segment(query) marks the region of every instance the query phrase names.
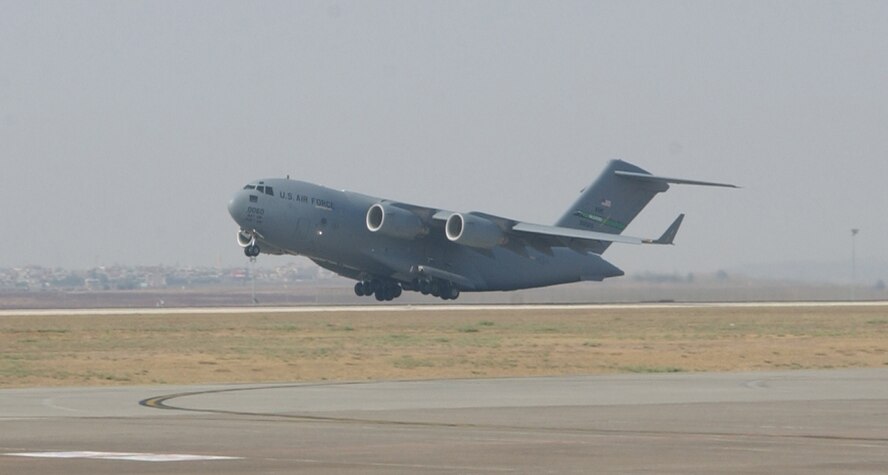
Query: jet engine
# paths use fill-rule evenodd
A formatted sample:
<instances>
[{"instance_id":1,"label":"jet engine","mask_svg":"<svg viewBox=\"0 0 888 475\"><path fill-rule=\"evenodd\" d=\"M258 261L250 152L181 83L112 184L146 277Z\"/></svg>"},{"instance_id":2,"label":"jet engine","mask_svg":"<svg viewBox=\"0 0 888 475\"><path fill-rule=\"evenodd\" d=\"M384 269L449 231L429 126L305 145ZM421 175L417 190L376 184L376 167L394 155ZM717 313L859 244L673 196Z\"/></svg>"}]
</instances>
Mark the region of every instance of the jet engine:
<instances>
[{"instance_id":1,"label":"jet engine","mask_svg":"<svg viewBox=\"0 0 888 475\"><path fill-rule=\"evenodd\" d=\"M504 244L506 239L502 231L497 224L487 219L469 214L454 213L447 218L445 229L446 236L450 241L467 246L486 249L489 249L501 244Z\"/></svg>"},{"instance_id":2,"label":"jet engine","mask_svg":"<svg viewBox=\"0 0 888 475\"><path fill-rule=\"evenodd\" d=\"M239 230L237 234L237 242L239 246L245 248L255 243L255 237L251 232L243 230Z\"/></svg>"},{"instance_id":3,"label":"jet engine","mask_svg":"<svg viewBox=\"0 0 888 475\"><path fill-rule=\"evenodd\" d=\"M378 203L371 206L368 210L366 216L366 226L372 232L378 232L381 234L392 237L406 239L414 239L428 233L428 229L419 217L410 211L381 203Z\"/></svg>"}]
</instances>

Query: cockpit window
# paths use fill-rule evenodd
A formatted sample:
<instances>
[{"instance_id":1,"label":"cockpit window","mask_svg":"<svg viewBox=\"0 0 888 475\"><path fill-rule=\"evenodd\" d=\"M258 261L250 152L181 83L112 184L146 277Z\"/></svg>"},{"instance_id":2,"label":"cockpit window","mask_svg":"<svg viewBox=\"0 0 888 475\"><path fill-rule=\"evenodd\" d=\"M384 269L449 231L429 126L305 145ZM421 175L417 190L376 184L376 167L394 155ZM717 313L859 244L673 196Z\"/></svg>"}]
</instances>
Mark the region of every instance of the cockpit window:
<instances>
[{"instance_id":1,"label":"cockpit window","mask_svg":"<svg viewBox=\"0 0 888 475\"><path fill-rule=\"evenodd\" d=\"M266 186L265 189L265 193L272 196L274 195L273 188L270 186Z\"/></svg>"},{"instance_id":2,"label":"cockpit window","mask_svg":"<svg viewBox=\"0 0 888 475\"><path fill-rule=\"evenodd\" d=\"M260 185L260 186L257 187L257 191L261 193L264 193L265 189L265 187Z\"/></svg>"},{"instance_id":3,"label":"cockpit window","mask_svg":"<svg viewBox=\"0 0 888 475\"><path fill-rule=\"evenodd\" d=\"M243 189L249 189L251 190L256 188L256 186L251 184L245 185Z\"/></svg>"}]
</instances>

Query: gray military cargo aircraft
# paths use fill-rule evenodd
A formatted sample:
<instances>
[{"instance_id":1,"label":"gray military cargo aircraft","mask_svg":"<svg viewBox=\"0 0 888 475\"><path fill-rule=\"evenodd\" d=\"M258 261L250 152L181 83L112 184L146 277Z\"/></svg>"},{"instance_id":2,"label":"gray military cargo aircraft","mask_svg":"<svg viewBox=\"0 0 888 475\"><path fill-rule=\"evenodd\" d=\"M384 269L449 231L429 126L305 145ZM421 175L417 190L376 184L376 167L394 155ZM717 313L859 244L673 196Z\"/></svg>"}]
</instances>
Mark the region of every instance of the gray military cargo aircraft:
<instances>
[{"instance_id":1,"label":"gray military cargo aircraft","mask_svg":"<svg viewBox=\"0 0 888 475\"><path fill-rule=\"evenodd\" d=\"M373 296L380 301L396 299L404 290L417 291L447 300L456 299L462 291L505 291L584 281L599 281L625 273L600 256L613 243L644 244L671 244L684 217L680 215L658 239L645 239L621 235L622 231L656 194L667 190L670 184L688 184L737 188L733 185L655 176L625 161L613 160L591 186L586 188L555 225L532 224L478 212L455 212L403 203L346 191L340 191L301 181L271 178L251 182L231 198L227 208L238 226L237 241L248 257L254 258L261 253L306 256L320 266L357 282L354 289L358 296Z\"/></svg>"}]
</instances>

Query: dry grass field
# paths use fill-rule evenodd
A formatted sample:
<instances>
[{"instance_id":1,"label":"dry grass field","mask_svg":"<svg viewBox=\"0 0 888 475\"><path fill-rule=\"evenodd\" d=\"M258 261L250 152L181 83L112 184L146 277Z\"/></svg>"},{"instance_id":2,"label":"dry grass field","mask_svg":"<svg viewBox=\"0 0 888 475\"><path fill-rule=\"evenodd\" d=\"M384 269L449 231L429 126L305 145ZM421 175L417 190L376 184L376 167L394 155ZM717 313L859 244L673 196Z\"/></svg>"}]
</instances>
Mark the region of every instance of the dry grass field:
<instances>
[{"instance_id":1,"label":"dry grass field","mask_svg":"<svg viewBox=\"0 0 888 475\"><path fill-rule=\"evenodd\" d=\"M888 306L857 307L805 307L566 309L548 309L433 311L428 310L268 313L248 309L240 314L164 315L0 316L0 387L210 383L525 376L637 372L725 371L857 367L880 367L888 365Z\"/></svg>"}]
</instances>

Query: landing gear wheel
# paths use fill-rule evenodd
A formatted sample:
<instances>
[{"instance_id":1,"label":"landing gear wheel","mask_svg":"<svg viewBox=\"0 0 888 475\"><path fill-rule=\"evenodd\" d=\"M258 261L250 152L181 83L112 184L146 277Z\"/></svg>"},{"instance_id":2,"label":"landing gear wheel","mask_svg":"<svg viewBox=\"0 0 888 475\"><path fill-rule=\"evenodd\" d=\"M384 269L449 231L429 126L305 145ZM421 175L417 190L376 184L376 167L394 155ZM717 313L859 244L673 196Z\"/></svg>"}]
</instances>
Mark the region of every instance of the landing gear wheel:
<instances>
[{"instance_id":1,"label":"landing gear wheel","mask_svg":"<svg viewBox=\"0 0 888 475\"><path fill-rule=\"evenodd\" d=\"M444 300L455 300L460 295L460 290L452 285L449 285L442 289L441 294L441 298Z\"/></svg>"},{"instance_id":2,"label":"landing gear wheel","mask_svg":"<svg viewBox=\"0 0 888 475\"><path fill-rule=\"evenodd\" d=\"M259 255L260 254L260 250L258 246L254 244L248 246L244 248L244 252L247 257L255 257Z\"/></svg>"},{"instance_id":3,"label":"landing gear wheel","mask_svg":"<svg viewBox=\"0 0 888 475\"><path fill-rule=\"evenodd\" d=\"M399 283L393 280L387 279L372 279L359 281L355 283L354 290L355 294L359 296L372 296L378 301L390 301L397 297L401 296L403 289Z\"/></svg>"}]
</instances>

